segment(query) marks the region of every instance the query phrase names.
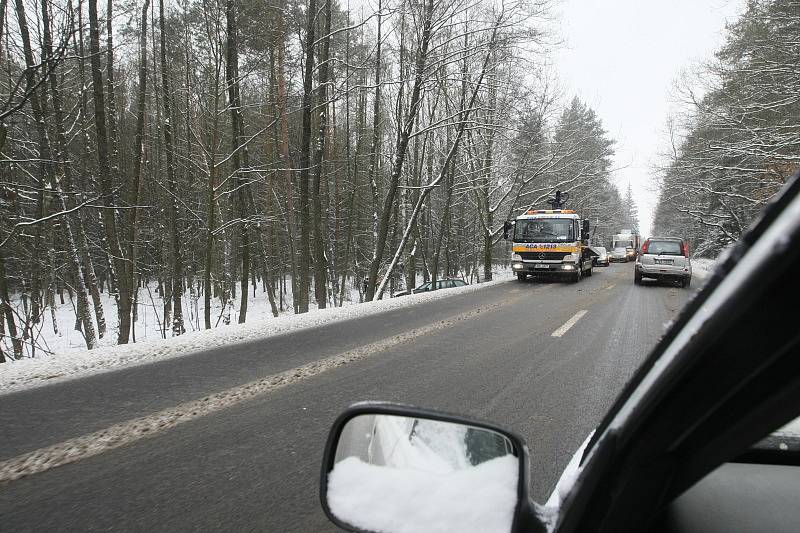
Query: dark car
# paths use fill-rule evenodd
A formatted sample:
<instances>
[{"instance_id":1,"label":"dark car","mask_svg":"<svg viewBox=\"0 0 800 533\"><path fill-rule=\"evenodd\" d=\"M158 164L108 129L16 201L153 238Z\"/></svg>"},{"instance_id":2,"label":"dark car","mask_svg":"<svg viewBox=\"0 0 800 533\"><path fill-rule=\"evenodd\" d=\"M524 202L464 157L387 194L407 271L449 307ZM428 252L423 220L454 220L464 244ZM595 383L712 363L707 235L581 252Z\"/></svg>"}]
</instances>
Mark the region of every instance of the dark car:
<instances>
[{"instance_id":1,"label":"dark car","mask_svg":"<svg viewBox=\"0 0 800 533\"><path fill-rule=\"evenodd\" d=\"M443 279L437 280L436 285L437 285L436 290L461 287L468 285L462 278L447 278ZM413 289L398 292L394 294L394 297L404 296L410 294L415 294L423 292L427 292L432 290L432 282L430 281L424 283Z\"/></svg>"},{"instance_id":2,"label":"dark car","mask_svg":"<svg viewBox=\"0 0 800 533\"><path fill-rule=\"evenodd\" d=\"M635 372L601 422L575 454L546 504L536 504L529 499L528 447L519 436L493 424L415 407L381 403L355 404L332 424L322 465L320 495L324 512L339 526L352 531L488 531L553 533L594 532L720 533L737 531L781 533L800 532L800 441L796 419L800 413L800 342L795 297L800 291L800 175L795 175L746 234L716 263L716 269Z\"/></svg>"}]
</instances>

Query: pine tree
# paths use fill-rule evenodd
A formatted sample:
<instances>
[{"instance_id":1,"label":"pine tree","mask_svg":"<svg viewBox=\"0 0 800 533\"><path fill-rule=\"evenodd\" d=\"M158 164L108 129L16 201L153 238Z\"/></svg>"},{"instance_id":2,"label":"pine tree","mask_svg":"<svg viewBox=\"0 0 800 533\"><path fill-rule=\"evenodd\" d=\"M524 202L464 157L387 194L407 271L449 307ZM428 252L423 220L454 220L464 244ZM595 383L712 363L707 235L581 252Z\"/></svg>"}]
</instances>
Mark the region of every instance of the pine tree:
<instances>
[{"instance_id":1,"label":"pine tree","mask_svg":"<svg viewBox=\"0 0 800 533\"><path fill-rule=\"evenodd\" d=\"M625 225L627 229L631 229L637 235L639 231L639 224L638 209L632 193L632 188L629 182L624 200L625 218Z\"/></svg>"}]
</instances>

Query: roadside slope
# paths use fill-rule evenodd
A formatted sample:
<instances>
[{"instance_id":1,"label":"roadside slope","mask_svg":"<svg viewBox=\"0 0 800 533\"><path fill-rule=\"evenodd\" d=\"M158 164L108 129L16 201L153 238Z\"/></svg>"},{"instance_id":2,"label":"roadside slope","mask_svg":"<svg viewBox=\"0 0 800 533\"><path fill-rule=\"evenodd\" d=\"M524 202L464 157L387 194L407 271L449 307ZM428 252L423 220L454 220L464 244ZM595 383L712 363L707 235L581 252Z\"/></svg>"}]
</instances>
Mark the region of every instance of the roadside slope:
<instances>
[{"instance_id":1,"label":"roadside slope","mask_svg":"<svg viewBox=\"0 0 800 533\"><path fill-rule=\"evenodd\" d=\"M501 272L495 281L404 297L313 311L300 315L291 315L187 333L180 336L133 344L112 346L78 352L18 360L0 365L0 395L125 367L140 365L193 354L206 350L264 340L290 332L305 330L369 316L470 293L508 281L510 276Z\"/></svg>"}]
</instances>

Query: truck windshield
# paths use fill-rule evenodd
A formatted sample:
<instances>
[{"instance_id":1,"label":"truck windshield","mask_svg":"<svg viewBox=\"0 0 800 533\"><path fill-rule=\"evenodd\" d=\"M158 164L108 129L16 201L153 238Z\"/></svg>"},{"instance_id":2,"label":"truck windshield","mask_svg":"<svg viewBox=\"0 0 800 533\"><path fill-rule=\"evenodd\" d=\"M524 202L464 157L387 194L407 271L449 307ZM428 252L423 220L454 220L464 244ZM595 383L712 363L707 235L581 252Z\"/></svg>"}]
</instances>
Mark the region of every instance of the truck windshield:
<instances>
[{"instance_id":1,"label":"truck windshield","mask_svg":"<svg viewBox=\"0 0 800 533\"><path fill-rule=\"evenodd\" d=\"M616 248L620 247L625 248L633 248L633 241L631 240L616 240L613 245L615 249Z\"/></svg>"},{"instance_id":2,"label":"truck windshield","mask_svg":"<svg viewBox=\"0 0 800 533\"><path fill-rule=\"evenodd\" d=\"M514 241L519 242L535 242L539 243L560 242L568 242L575 241L573 220L565 218L537 218L535 219L525 219L517 220L515 226Z\"/></svg>"}]
</instances>

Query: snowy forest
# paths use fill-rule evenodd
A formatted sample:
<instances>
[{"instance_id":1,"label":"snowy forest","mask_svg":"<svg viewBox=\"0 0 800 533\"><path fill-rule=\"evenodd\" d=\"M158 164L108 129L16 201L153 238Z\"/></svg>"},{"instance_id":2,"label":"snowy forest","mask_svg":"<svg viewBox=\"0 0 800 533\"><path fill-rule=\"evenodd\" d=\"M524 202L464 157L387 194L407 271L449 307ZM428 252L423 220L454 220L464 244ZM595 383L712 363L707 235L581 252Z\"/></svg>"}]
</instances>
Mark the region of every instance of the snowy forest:
<instances>
[{"instance_id":1,"label":"snowy forest","mask_svg":"<svg viewBox=\"0 0 800 533\"><path fill-rule=\"evenodd\" d=\"M552 55L560 43L550 1L434 0L298 0L0 0L0 326L0 362L53 352L46 339L78 331L84 348L135 342L144 336L143 313L153 318L160 338L247 321L258 307L267 317L384 298L426 280L458 275L471 283L489 281L510 253L502 236L503 222L532 207L542 207L557 188L570 193L570 206L589 217L599 243L622 227L636 227L632 195L619 192L612 181L614 142L591 107L559 90Z\"/></svg>"},{"instance_id":2,"label":"snowy forest","mask_svg":"<svg viewBox=\"0 0 800 533\"><path fill-rule=\"evenodd\" d=\"M687 236L696 255L715 258L725 247L739 238L764 206L794 172L800 159L800 78L797 73L800 62L800 2L793 0L749 0L743 15L726 29L724 46L676 91L681 111L669 121L670 137L669 155L660 176L660 197L654 219L654 231L658 234Z\"/></svg>"}]
</instances>

